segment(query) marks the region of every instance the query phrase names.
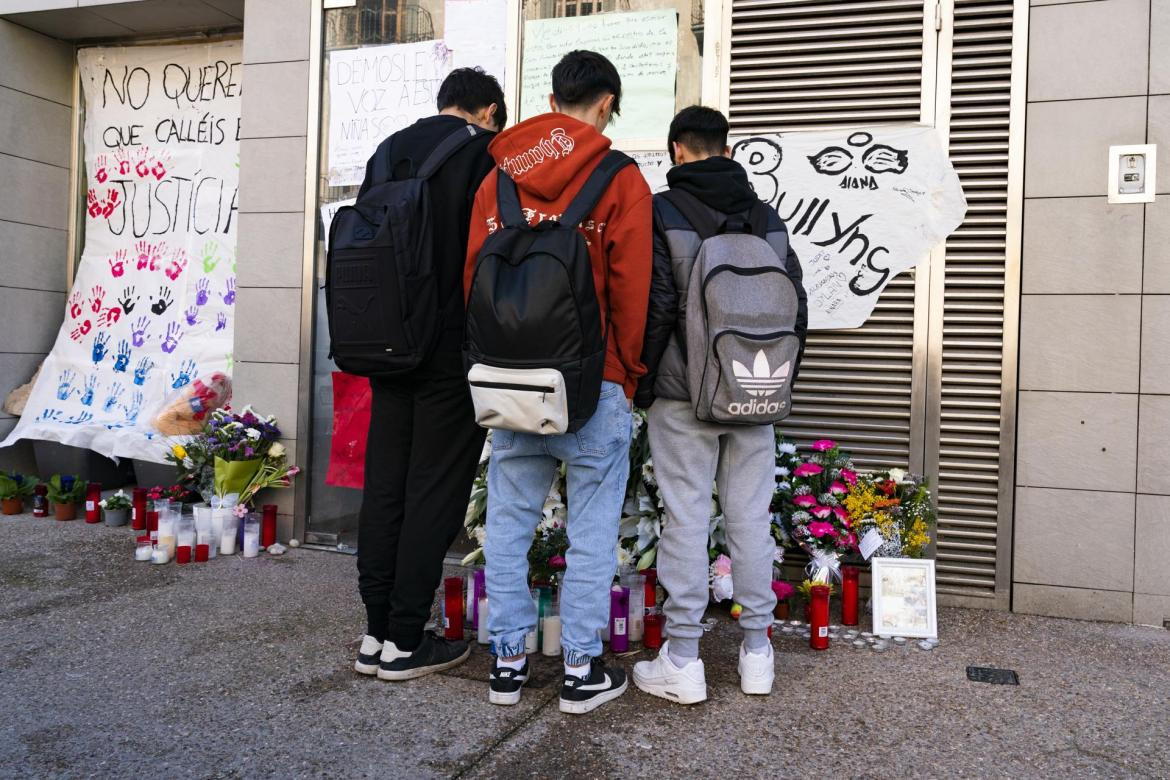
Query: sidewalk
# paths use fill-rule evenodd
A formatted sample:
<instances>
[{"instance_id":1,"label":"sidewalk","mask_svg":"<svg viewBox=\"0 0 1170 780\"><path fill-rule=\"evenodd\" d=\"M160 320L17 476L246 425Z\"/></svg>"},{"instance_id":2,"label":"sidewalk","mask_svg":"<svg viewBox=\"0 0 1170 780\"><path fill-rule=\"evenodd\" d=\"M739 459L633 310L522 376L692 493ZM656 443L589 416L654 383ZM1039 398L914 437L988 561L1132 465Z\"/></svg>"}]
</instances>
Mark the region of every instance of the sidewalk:
<instances>
[{"instance_id":1,"label":"sidewalk","mask_svg":"<svg viewBox=\"0 0 1170 780\"><path fill-rule=\"evenodd\" d=\"M516 708L487 703L488 654L477 644L468 664L441 675L393 685L353 674L352 659L363 624L352 557L302 549L277 557L219 559L204 565L158 567L134 562L132 531L23 517L0 520L0 777L486 777L579 778L768 777L1164 777L1170 775L1170 631L947 608L939 616L942 645L935 650L857 651L843 643L816 654L798 639L776 636L778 688L770 698L743 696L734 673L738 633L724 614L704 642L710 700L687 710L634 690L592 714L575 717L558 713L560 660L536 657L533 680ZM972 683L964 677L967 665L1005 667L1019 672L1019 688ZM627 669L644 653L621 660Z\"/></svg>"}]
</instances>

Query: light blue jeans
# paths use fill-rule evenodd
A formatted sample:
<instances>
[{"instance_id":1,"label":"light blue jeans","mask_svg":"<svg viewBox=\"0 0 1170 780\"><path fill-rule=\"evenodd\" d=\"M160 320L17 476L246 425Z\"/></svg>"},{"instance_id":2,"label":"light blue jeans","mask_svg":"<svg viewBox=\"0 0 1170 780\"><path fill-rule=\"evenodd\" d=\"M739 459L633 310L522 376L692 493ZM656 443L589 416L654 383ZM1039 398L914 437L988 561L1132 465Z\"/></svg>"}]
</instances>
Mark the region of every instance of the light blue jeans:
<instances>
[{"instance_id":1,"label":"light blue jeans","mask_svg":"<svg viewBox=\"0 0 1170 780\"><path fill-rule=\"evenodd\" d=\"M485 552L490 635L493 654L503 658L524 654L526 634L535 629L537 616L527 581L529 569L527 555L542 514L543 506L561 460L567 464L567 530L569 542L560 599L564 661L578 667L603 652L599 633L609 620L610 590L616 568L616 548L620 515L629 473L631 411L620 385L604 381L596 412L577 433L550 436L494 430L489 468Z\"/></svg>"}]
</instances>

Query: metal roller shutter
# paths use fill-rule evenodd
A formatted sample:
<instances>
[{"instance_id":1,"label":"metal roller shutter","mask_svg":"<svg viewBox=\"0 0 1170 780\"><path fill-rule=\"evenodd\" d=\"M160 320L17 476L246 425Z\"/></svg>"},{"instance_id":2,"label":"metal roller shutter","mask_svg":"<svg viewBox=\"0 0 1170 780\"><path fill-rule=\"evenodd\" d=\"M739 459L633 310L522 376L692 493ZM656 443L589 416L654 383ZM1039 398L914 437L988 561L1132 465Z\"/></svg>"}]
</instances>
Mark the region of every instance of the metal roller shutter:
<instances>
[{"instance_id":1,"label":"metal roller shutter","mask_svg":"<svg viewBox=\"0 0 1170 780\"><path fill-rule=\"evenodd\" d=\"M1009 201L1009 129L1012 81L1013 2L955 0L950 74L949 125L950 155L962 181L969 206L966 220L946 243L942 285L935 285L935 302L941 292L942 318L932 323L927 463L937 475L940 519L936 555L939 592L969 597L963 603L992 599L1006 609L1009 546L999 543L1010 528L1011 429L1003 426L1005 289L1014 287L1008 271ZM1015 397L1014 376L1009 369L1008 397ZM1001 495L1001 482L1009 492Z\"/></svg>"},{"instance_id":2,"label":"metal roller shutter","mask_svg":"<svg viewBox=\"0 0 1170 780\"><path fill-rule=\"evenodd\" d=\"M921 121L924 86L924 6L921 0L870 2L811 2L807 0L732 0L729 116L733 135L855 124ZM782 428L799 442L828 436L839 441L863 467L892 466L922 468L921 449L912 446L915 310L915 280L913 272L896 278L883 293L870 320L860 329L810 333L793 404L794 411Z\"/></svg>"}]
</instances>

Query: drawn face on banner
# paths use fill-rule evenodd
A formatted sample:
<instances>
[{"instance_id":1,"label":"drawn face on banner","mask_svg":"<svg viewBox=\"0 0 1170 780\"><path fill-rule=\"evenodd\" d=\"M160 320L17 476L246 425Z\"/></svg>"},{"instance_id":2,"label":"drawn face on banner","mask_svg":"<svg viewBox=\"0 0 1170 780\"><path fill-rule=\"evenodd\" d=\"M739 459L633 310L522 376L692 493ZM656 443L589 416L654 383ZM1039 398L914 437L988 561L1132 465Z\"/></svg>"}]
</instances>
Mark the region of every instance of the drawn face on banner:
<instances>
[{"instance_id":1,"label":"drawn face on banner","mask_svg":"<svg viewBox=\"0 0 1170 780\"><path fill-rule=\"evenodd\" d=\"M745 168L755 193L777 211L787 226L790 241L800 259L809 300L810 329L859 328L869 316L882 290L895 275L916 265L962 221L966 205L958 178L941 148L935 129L918 126L889 126L872 128L763 135L735 140L731 154Z\"/></svg>"},{"instance_id":2,"label":"drawn face on banner","mask_svg":"<svg viewBox=\"0 0 1170 780\"><path fill-rule=\"evenodd\" d=\"M155 439L148 422L168 395L215 371L230 371L235 298L239 115L242 70L240 41L186 46L121 47L84 49L77 54L86 101L84 135L87 182L85 244L73 289L68 296L64 322L19 426L10 438L47 438L108 454L160 461L166 448Z\"/></svg>"}]
</instances>

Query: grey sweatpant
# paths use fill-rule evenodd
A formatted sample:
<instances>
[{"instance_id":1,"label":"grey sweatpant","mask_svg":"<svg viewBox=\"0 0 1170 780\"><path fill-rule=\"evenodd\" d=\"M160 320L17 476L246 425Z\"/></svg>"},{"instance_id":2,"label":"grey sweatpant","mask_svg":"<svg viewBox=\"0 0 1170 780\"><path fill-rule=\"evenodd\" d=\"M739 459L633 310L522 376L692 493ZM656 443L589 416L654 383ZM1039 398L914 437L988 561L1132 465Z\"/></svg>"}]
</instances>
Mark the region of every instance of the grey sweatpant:
<instances>
[{"instance_id":1,"label":"grey sweatpant","mask_svg":"<svg viewBox=\"0 0 1170 780\"><path fill-rule=\"evenodd\" d=\"M663 607L672 654L682 657L697 657L702 618L709 599L708 574L708 542L713 480L717 483L732 565L734 600L744 608L738 622L745 632L765 632L771 621L776 598L771 588L775 543L770 530L770 504L775 484L775 436L773 426L733 426L697 421L690 403L659 398L648 411L648 433L656 480L667 511L657 556L658 577L669 595Z\"/></svg>"}]
</instances>

